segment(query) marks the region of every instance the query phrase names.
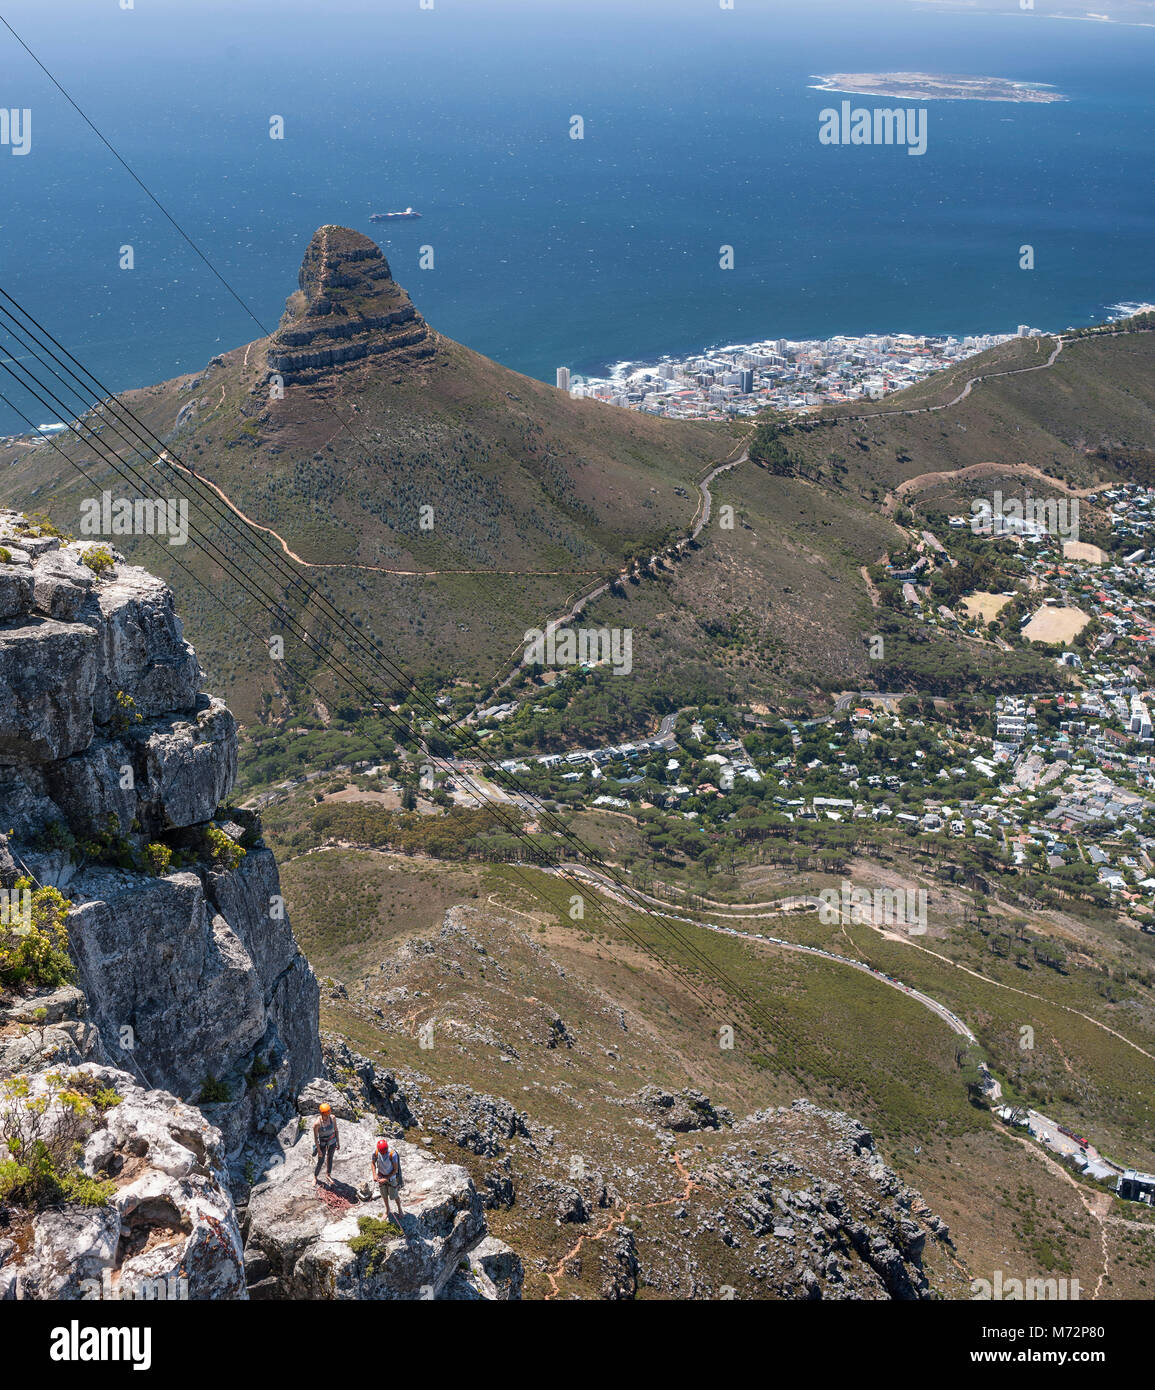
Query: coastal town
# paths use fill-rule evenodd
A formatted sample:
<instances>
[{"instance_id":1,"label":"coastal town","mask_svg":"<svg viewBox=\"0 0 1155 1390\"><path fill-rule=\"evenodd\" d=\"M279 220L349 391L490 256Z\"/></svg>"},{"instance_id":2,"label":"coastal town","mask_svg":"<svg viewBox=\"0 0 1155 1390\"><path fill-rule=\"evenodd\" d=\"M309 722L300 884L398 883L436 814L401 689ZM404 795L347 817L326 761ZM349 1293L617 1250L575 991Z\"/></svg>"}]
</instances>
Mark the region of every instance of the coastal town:
<instances>
[{"instance_id":1,"label":"coastal town","mask_svg":"<svg viewBox=\"0 0 1155 1390\"><path fill-rule=\"evenodd\" d=\"M878 398L918 383L929 375L1016 337L1043 336L1041 331L1021 324L1015 334L987 334L962 337L915 335L838 335L825 339L788 340L783 338L717 348L684 359L664 358L655 364L621 363L608 378L584 377L559 367L555 384L575 397L600 399L609 403L675 419L722 419L734 416L752 416L765 409L802 411L823 405Z\"/></svg>"}]
</instances>

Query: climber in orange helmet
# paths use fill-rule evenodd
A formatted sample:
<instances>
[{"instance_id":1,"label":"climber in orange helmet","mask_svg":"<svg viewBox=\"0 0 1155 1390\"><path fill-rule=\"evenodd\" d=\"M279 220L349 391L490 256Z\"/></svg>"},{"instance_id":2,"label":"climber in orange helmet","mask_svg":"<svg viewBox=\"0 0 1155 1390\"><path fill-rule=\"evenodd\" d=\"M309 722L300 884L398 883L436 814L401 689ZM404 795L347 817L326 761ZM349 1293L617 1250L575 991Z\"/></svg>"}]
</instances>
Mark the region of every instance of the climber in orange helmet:
<instances>
[{"instance_id":1,"label":"climber in orange helmet","mask_svg":"<svg viewBox=\"0 0 1155 1390\"><path fill-rule=\"evenodd\" d=\"M320 1182L321 1168L325 1166L327 1179L332 1180L332 1168L334 1157L339 1147L339 1135L336 1121L332 1114L331 1106L327 1103L321 1103L318 1118L313 1127L313 1132L316 1158L315 1171L315 1180Z\"/></svg>"}]
</instances>

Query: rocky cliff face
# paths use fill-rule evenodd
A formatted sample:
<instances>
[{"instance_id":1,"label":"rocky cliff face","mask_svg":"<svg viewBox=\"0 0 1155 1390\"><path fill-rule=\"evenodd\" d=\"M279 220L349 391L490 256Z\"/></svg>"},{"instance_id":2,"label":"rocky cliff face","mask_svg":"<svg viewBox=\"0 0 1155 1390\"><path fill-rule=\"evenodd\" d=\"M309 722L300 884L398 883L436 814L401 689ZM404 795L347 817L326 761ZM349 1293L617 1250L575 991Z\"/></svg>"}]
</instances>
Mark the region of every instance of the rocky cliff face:
<instances>
[{"instance_id":1,"label":"rocky cliff face","mask_svg":"<svg viewBox=\"0 0 1155 1390\"><path fill-rule=\"evenodd\" d=\"M276 866L252 818L215 818L236 777L236 723L222 703L199 693L200 670L194 651L184 640L169 589L142 569L115 563L98 574L81 559L92 547L23 533L18 517L0 516L0 541L9 562L0 565L0 588L6 620L0 630L0 797L6 809L8 884L24 869L39 883L57 885L70 899L69 938L87 1008L87 1056L128 1069L139 1081L195 1103L204 1092L220 1097L212 1111L234 1163L243 1162L254 1135L275 1133L290 1115L296 1091L322 1068L316 1025L318 989L281 906Z\"/></svg>"},{"instance_id":2,"label":"rocky cliff face","mask_svg":"<svg viewBox=\"0 0 1155 1390\"><path fill-rule=\"evenodd\" d=\"M0 982L0 1141L39 1125L46 1140L81 1144L80 1172L111 1185L111 1196L93 1207L0 1200L0 1298L107 1297L141 1279L172 1280L192 1298L245 1298L248 1282L241 1231L253 1221L245 1207L252 1185L294 1195L288 1208L263 1197L254 1212L262 1250L275 1251L285 1277L273 1285L279 1297L461 1297L458 1263L487 1239L480 1199L466 1174L426 1160L412 1164L426 1196L393 1252L369 1261L342 1242L359 1234L355 1214L332 1230L308 1160L309 1085L322 1085L317 981L292 936L273 855L263 846L256 817L224 806L236 775L237 731L228 709L199 691L200 671L163 583L111 553L42 533L15 513L0 513L0 794L6 834L0 834L1 948L19 942L17 881L58 888L67 899L66 928L74 982L52 988ZM325 1253L313 1261L334 1277L297 1275L285 1255L315 1225ZM343 1145L347 1162L363 1168L382 1121L366 1117ZM504 1294L481 1269L474 1297ZM78 1113L62 1096L101 1098ZM379 1114L393 1119L384 1095Z\"/></svg>"},{"instance_id":3,"label":"rocky cliff face","mask_svg":"<svg viewBox=\"0 0 1155 1390\"><path fill-rule=\"evenodd\" d=\"M368 237L344 227L324 226L313 235L299 274L300 291L289 299L283 322L269 343L267 359L270 372L280 374L286 384L307 382L367 358L383 358L406 362L430 356L435 350L434 335L412 304L407 293L395 282L382 252Z\"/></svg>"}]
</instances>

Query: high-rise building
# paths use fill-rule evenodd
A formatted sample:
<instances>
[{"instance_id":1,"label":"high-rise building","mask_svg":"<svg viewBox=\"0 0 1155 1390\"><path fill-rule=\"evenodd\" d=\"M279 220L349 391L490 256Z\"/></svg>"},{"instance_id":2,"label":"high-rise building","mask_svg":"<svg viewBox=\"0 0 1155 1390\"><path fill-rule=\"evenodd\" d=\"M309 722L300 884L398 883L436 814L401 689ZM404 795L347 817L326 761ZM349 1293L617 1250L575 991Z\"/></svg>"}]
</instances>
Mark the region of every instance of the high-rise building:
<instances>
[{"instance_id":1,"label":"high-rise building","mask_svg":"<svg viewBox=\"0 0 1155 1390\"><path fill-rule=\"evenodd\" d=\"M568 367L558 367L556 374L556 384L558 389L566 391L570 390L570 371Z\"/></svg>"},{"instance_id":2,"label":"high-rise building","mask_svg":"<svg viewBox=\"0 0 1155 1390\"><path fill-rule=\"evenodd\" d=\"M740 389L743 394L751 394L753 390L754 374L751 369L745 368L740 373Z\"/></svg>"},{"instance_id":3,"label":"high-rise building","mask_svg":"<svg viewBox=\"0 0 1155 1390\"><path fill-rule=\"evenodd\" d=\"M1019 337L1028 337L1030 330L1029 325L1021 324L1018 326L1017 335Z\"/></svg>"}]
</instances>

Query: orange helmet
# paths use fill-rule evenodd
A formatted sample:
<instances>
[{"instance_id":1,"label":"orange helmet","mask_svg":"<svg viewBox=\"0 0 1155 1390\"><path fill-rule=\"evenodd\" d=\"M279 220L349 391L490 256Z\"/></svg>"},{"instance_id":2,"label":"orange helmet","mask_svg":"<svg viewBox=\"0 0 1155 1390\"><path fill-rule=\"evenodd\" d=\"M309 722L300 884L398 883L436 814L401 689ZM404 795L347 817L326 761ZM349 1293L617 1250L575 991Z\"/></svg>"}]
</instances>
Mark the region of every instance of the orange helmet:
<instances>
[{"instance_id":1,"label":"orange helmet","mask_svg":"<svg viewBox=\"0 0 1155 1390\"><path fill-rule=\"evenodd\" d=\"M319 1108L320 1114L325 1115L331 1113L331 1106L327 1103L322 1103Z\"/></svg>"}]
</instances>

